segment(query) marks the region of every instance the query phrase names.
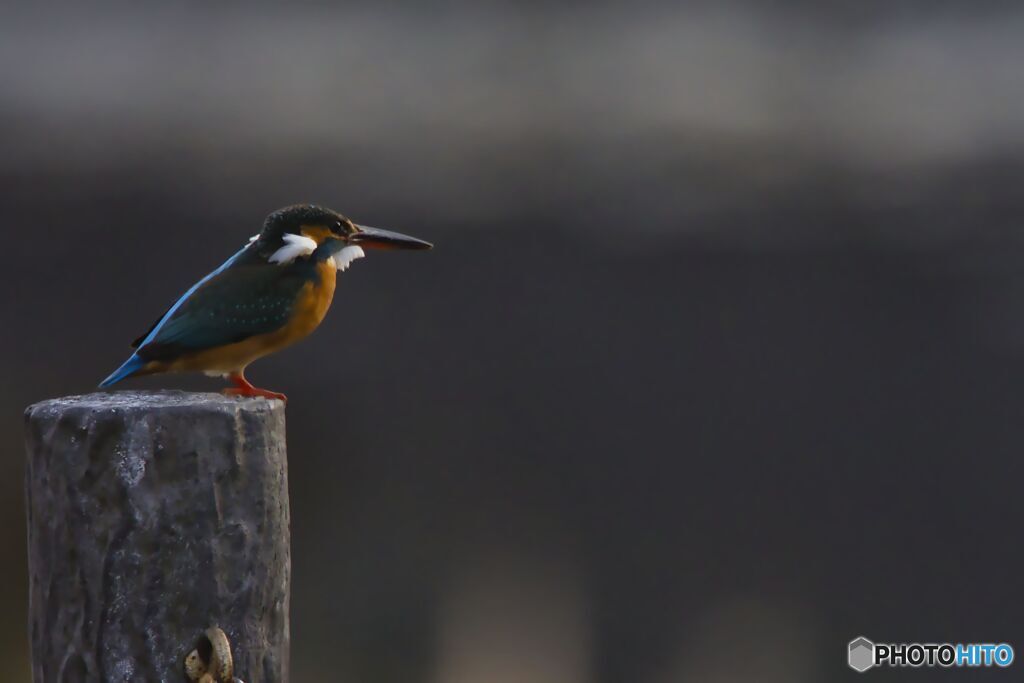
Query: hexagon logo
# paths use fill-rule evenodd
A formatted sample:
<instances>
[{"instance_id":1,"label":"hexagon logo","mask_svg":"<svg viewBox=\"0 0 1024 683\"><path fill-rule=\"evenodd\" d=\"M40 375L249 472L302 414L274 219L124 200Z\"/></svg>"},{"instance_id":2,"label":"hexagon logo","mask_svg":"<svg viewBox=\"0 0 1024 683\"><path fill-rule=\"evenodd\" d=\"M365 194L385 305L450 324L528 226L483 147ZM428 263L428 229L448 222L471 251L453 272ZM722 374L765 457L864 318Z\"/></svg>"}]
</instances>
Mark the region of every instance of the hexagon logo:
<instances>
[{"instance_id":1,"label":"hexagon logo","mask_svg":"<svg viewBox=\"0 0 1024 683\"><path fill-rule=\"evenodd\" d=\"M864 672L874 666L874 643L864 637L858 637L850 642L848 646L848 663L851 668L858 672Z\"/></svg>"}]
</instances>

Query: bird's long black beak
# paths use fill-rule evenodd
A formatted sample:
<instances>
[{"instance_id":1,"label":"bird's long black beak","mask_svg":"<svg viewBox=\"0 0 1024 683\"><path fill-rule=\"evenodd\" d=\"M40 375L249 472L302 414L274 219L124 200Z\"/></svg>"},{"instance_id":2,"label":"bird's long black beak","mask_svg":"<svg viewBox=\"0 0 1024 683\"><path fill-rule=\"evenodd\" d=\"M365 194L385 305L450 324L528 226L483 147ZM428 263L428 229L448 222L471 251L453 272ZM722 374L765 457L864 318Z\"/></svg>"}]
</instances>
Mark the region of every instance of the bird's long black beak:
<instances>
[{"instance_id":1,"label":"bird's long black beak","mask_svg":"<svg viewBox=\"0 0 1024 683\"><path fill-rule=\"evenodd\" d=\"M430 249L434 246L431 243L398 233L381 229L357 225L357 232L351 235L348 241L352 244L357 244L364 247L378 249L388 249L395 250L400 249L419 250Z\"/></svg>"}]
</instances>

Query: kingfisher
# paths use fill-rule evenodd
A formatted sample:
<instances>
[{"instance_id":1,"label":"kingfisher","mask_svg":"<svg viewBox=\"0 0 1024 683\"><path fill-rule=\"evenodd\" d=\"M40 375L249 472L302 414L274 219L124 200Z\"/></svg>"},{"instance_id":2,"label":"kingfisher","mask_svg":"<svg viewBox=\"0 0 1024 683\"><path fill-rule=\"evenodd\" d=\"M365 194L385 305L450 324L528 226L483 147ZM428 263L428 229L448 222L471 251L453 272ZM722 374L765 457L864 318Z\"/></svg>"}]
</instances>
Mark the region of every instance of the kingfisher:
<instances>
[{"instance_id":1,"label":"kingfisher","mask_svg":"<svg viewBox=\"0 0 1024 683\"><path fill-rule=\"evenodd\" d=\"M286 400L286 395L253 386L245 377L245 370L253 361L298 342L314 331L324 319L334 297L337 273L348 269L355 260L365 257L364 249L431 249L433 244L406 235L356 224L334 210L315 205L292 205L269 214L261 231L223 264L193 285L145 333L133 342L134 354L98 386L104 389L128 377L177 372L202 372L210 376L226 378L232 386L223 391L227 395Z\"/></svg>"}]
</instances>

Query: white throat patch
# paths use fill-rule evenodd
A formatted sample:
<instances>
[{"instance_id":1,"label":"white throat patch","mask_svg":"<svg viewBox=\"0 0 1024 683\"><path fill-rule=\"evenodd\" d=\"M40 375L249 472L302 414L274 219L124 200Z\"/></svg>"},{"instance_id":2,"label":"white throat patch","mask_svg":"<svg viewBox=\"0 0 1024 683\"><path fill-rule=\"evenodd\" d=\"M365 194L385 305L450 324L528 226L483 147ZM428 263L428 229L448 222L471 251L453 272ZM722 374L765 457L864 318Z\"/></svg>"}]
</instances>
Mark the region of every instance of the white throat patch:
<instances>
[{"instance_id":1,"label":"white throat patch","mask_svg":"<svg viewBox=\"0 0 1024 683\"><path fill-rule=\"evenodd\" d=\"M356 245L350 245L343 248L332 257L336 267L340 271L345 271L356 260L365 257L365 253L361 247Z\"/></svg>"},{"instance_id":2,"label":"white throat patch","mask_svg":"<svg viewBox=\"0 0 1024 683\"><path fill-rule=\"evenodd\" d=\"M300 256L306 256L313 253L317 249L318 245L314 239L301 235L286 233L282 238L285 243L285 245L276 251L268 258L268 263L274 263L285 265L290 263Z\"/></svg>"}]
</instances>

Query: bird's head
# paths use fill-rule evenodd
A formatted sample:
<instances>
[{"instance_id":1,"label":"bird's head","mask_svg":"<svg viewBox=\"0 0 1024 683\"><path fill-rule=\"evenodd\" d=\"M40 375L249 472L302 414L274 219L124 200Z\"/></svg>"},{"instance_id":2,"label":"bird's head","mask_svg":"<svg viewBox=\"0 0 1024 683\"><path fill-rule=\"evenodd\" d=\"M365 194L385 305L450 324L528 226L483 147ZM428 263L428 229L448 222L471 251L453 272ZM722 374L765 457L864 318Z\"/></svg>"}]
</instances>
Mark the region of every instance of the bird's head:
<instances>
[{"instance_id":1,"label":"bird's head","mask_svg":"<svg viewBox=\"0 0 1024 683\"><path fill-rule=\"evenodd\" d=\"M344 269L353 260L363 256L363 248L396 250L401 249L419 250L433 248L431 243L398 233L356 224L341 214L325 207L304 204L290 206L274 212L267 217L262 231L257 237L267 252L267 260L273 263L287 263L298 257L318 253L328 257L337 256L339 268Z\"/></svg>"}]
</instances>

